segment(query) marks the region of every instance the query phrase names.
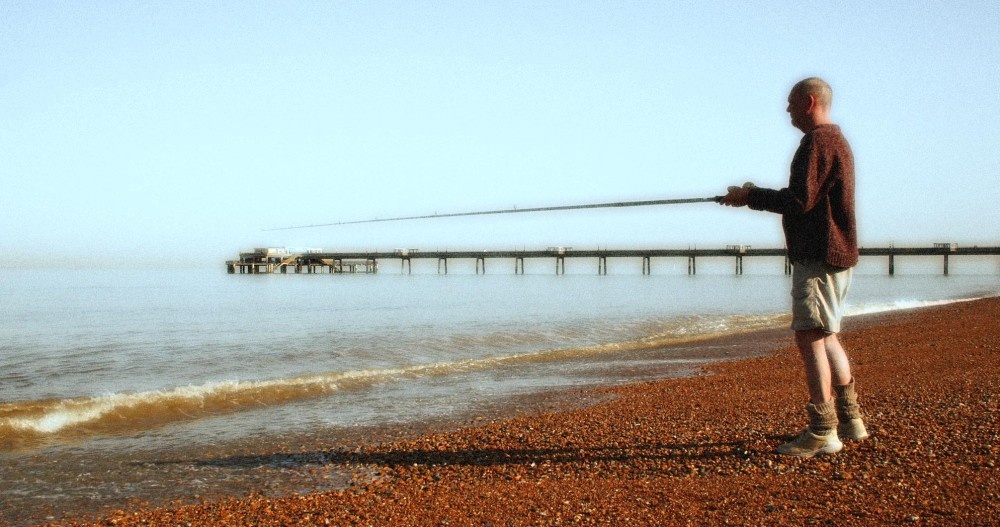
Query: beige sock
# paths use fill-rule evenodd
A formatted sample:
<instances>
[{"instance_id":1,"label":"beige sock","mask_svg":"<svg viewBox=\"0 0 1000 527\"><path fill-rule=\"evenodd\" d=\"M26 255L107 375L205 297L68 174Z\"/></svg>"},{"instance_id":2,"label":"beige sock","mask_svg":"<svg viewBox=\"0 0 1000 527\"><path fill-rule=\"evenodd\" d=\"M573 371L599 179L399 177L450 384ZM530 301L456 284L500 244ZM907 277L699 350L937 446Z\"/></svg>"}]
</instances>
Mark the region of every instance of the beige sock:
<instances>
[{"instance_id":1,"label":"beige sock","mask_svg":"<svg viewBox=\"0 0 1000 527\"><path fill-rule=\"evenodd\" d=\"M809 415L810 429L817 434L824 434L837 427L837 417L836 408L834 400L831 400L817 405L810 402L807 406L807 411Z\"/></svg>"},{"instance_id":2,"label":"beige sock","mask_svg":"<svg viewBox=\"0 0 1000 527\"><path fill-rule=\"evenodd\" d=\"M857 395L855 391L854 378L848 385L834 386L836 406L838 418L842 421L846 421L857 418L861 418L860 408L857 402Z\"/></svg>"}]
</instances>

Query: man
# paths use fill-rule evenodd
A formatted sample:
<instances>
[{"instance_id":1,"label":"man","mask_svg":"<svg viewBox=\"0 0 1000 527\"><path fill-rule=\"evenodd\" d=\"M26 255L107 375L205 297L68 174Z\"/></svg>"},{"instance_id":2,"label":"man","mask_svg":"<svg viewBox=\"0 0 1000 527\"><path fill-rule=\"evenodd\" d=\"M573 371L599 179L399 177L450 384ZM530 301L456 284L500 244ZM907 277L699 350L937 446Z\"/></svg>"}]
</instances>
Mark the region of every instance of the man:
<instances>
[{"instance_id":1,"label":"man","mask_svg":"<svg viewBox=\"0 0 1000 527\"><path fill-rule=\"evenodd\" d=\"M805 134L792 160L788 187L778 190L750 186L730 187L722 203L728 206L749 208L781 214L788 255L792 263L793 331L805 368L810 401L807 406L809 425L796 439L778 447L778 453L802 457L835 453L844 448L841 439L861 440L868 436L858 406L848 357L838 339L845 298L858 257L854 204L854 169L853 154L839 127L830 121L831 89L825 81L815 77L800 81L790 91L787 110L793 125Z\"/></svg>"}]
</instances>

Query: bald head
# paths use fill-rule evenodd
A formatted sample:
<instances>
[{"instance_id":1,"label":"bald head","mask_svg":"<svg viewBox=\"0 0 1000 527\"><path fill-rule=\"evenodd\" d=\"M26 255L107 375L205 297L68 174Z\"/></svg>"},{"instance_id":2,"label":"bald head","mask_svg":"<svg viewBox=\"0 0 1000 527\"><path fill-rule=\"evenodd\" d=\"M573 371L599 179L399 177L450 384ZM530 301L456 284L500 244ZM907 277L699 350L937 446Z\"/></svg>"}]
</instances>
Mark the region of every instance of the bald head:
<instances>
[{"instance_id":1,"label":"bald head","mask_svg":"<svg viewBox=\"0 0 1000 527\"><path fill-rule=\"evenodd\" d=\"M793 92L797 92L802 95L814 97L816 102L822 107L827 110L830 108L832 100L832 90L828 83L818 77L810 77L799 82L793 87Z\"/></svg>"},{"instance_id":2,"label":"bald head","mask_svg":"<svg viewBox=\"0 0 1000 527\"><path fill-rule=\"evenodd\" d=\"M832 91L827 83L819 78L813 77L801 81L795 85L789 93L787 110L790 115L793 126L806 133L820 125L831 124L829 112L832 95Z\"/></svg>"}]
</instances>

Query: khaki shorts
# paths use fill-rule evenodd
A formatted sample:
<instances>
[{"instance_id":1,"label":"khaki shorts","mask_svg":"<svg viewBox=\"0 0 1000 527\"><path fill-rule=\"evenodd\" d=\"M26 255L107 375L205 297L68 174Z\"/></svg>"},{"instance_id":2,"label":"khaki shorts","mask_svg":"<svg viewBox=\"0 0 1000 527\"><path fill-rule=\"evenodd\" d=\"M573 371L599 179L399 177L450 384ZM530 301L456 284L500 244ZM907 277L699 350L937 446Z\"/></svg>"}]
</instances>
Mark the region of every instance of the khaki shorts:
<instances>
[{"instance_id":1,"label":"khaki shorts","mask_svg":"<svg viewBox=\"0 0 1000 527\"><path fill-rule=\"evenodd\" d=\"M810 260L793 263L792 284L792 330L798 331L816 329L821 329L828 333L836 333L840 331L846 296L852 280L853 272L852 268L833 267L823 262Z\"/></svg>"}]
</instances>

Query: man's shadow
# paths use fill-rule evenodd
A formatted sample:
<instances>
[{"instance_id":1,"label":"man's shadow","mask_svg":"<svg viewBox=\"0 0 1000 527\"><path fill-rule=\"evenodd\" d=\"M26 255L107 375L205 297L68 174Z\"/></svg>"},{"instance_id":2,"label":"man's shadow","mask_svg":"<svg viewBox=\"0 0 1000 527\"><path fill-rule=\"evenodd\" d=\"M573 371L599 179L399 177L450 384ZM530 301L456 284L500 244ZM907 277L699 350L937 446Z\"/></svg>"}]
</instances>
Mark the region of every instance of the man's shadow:
<instances>
[{"instance_id":1,"label":"man's shadow","mask_svg":"<svg viewBox=\"0 0 1000 527\"><path fill-rule=\"evenodd\" d=\"M353 466L361 465L390 467L415 466L472 466L483 467L509 465L529 465L533 463L604 463L613 462L626 463L644 460L656 460L675 459L679 461L693 461L726 458L745 460L757 454L747 449L744 441L706 443L660 443L594 447L517 448L439 449L433 447L389 450L384 447L326 450L298 453L278 453L258 455L240 455L208 459L168 460L152 463L157 465L189 464L200 467L210 467L226 469L248 469L262 467L289 468L330 465Z\"/></svg>"}]
</instances>

